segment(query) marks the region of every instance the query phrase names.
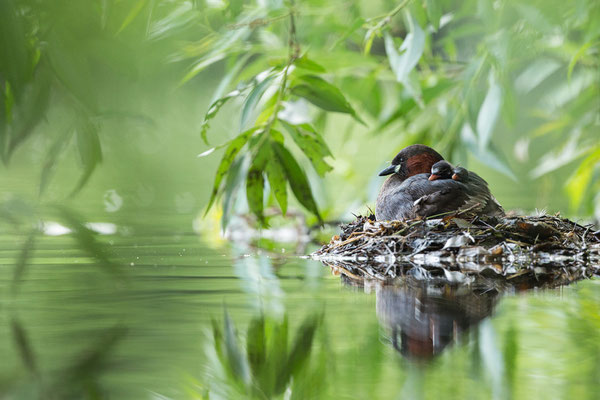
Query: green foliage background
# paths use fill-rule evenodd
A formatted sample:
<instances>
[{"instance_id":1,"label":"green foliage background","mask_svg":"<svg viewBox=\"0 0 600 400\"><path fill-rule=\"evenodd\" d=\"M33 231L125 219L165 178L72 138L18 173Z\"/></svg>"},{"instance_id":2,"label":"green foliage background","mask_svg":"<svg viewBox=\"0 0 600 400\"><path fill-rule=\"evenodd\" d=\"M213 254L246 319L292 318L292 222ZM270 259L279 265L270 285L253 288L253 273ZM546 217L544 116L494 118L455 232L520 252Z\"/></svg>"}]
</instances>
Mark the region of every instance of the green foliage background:
<instances>
[{"instance_id":1,"label":"green foliage background","mask_svg":"<svg viewBox=\"0 0 600 400\"><path fill-rule=\"evenodd\" d=\"M0 153L6 167L2 177L6 200L13 194L34 203L68 200L100 211L111 189L123 199L123 210L152 213L174 211L187 213L214 206L223 211L223 224L233 212L251 212L265 225L273 205L286 212L289 205L308 211L314 221L348 216L372 206L381 179L375 173L403 147L413 143L428 143L452 161L476 170L488 180L494 194L506 208L559 210L573 216L600 215L600 67L600 4L592 0L553 1L488 0L448 1L439 0L369 1L260 1L102 0L86 2L7 0L0 4Z\"/></svg>"}]
</instances>

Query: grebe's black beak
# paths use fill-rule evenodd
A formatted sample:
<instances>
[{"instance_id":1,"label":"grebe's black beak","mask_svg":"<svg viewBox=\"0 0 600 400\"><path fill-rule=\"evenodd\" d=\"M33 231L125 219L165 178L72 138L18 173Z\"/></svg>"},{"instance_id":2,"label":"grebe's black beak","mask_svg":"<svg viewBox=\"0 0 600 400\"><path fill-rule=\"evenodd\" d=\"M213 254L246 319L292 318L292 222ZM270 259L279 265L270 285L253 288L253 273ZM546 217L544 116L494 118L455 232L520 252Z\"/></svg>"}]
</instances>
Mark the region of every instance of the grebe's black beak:
<instances>
[{"instance_id":1,"label":"grebe's black beak","mask_svg":"<svg viewBox=\"0 0 600 400\"><path fill-rule=\"evenodd\" d=\"M380 176L384 176L392 174L396 172L397 165L390 165L390 166L381 171L378 175Z\"/></svg>"}]
</instances>

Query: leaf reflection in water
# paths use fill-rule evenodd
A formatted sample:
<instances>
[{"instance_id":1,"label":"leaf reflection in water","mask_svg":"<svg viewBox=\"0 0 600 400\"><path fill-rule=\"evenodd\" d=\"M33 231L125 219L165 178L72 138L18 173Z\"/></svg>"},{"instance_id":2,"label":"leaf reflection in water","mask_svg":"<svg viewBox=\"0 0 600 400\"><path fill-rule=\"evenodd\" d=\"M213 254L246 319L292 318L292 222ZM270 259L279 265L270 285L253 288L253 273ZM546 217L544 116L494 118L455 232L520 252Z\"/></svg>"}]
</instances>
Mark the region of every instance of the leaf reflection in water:
<instances>
[{"instance_id":1,"label":"leaf reflection in water","mask_svg":"<svg viewBox=\"0 0 600 400\"><path fill-rule=\"evenodd\" d=\"M234 261L234 271L240 282L243 291L249 295L248 300L257 310L263 310L268 313L274 315L279 316L283 315L284 308L282 302L284 295L270 259L266 255L247 256L243 255Z\"/></svg>"},{"instance_id":2,"label":"leaf reflection in water","mask_svg":"<svg viewBox=\"0 0 600 400\"><path fill-rule=\"evenodd\" d=\"M74 359L65 367L51 374L46 371L43 374L39 367L39 361L26 329L17 317L13 317L11 322L13 339L22 363L31 375L31 379L23 380L14 380L7 385L0 385L0 393L28 393L24 398L47 398L51 399L68 398L84 398L97 399L108 398L109 388L101 383L103 376L117 365L114 360L114 349L126 335L128 328L119 324L94 334L94 342L75 355ZM3 383L9 382L3 378Z\"/></svg>"},{"instance_id":3,"label":"leaf reflection in water","mask_svg":"<svg viewBox=\"0 0 600 400\"><path fill-rule=\"evenodd\" d=\"M199 385L204 392L200 395L210 398L245 398L268 399L283 396L287 398L312 398L324 389L327 357L325 345L315 346L315 337L324 342L324 335L318 335L319 328L322 324L323 316L318 314L311 314L304 319L291 339L289 321L287 315L280 319L267 316L262 314L253 318L249 323L245 336L240 340L234 323L226 309L223 323L213 320L212 329L212 342L206 347L210 362L206 369L205 381L210 383L206 385Z\"/></svg>"}]
</instances>

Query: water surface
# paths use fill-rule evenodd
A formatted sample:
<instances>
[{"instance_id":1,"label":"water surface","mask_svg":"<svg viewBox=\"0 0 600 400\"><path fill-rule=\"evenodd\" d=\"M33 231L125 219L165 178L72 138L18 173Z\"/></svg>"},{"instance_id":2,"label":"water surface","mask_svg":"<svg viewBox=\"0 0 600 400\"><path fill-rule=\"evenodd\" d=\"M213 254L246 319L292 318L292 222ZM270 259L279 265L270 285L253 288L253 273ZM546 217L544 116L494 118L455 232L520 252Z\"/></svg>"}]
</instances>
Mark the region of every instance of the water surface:
<instances>
[{"instance_id":1,"label":"water surface","mask_svg":"<svg viewBox=\"0 0 600 400\"><path fill-rule=\"evenodd\" d=\"M599 398L600 394L600 286L596 280L583 281L561 289L505 293L477 292L463 288L421 285L386 287L371 283L356 285L335 275L318 262L291 255L289 249L270 253L239 244L210 241L193 232L190 221L166 218L153 225L151 221L138 228L119 226L115 234L101 236L110 257L119 267L119 272L111 271L80 249L72 235L44 236L36 242L19 283L12 280L26 233L5 232L0 238L0 350L4 360L0 365L0 397L13 399L112 398L134 399L247 398L247 392L256 398L311 398L364 399L368 398L483 399Z\"/></svg>"}]
</instances>

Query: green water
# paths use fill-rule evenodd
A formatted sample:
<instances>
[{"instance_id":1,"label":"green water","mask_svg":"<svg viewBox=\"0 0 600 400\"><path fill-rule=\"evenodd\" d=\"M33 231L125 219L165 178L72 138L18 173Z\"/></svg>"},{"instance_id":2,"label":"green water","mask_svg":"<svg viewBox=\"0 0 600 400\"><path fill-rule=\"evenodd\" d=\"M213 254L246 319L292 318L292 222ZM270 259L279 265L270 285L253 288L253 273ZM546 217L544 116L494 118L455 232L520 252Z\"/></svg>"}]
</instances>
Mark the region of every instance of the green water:
<instances>
[{"instance_id":1,"label":"green water","mask_svg":"<svg viewBox=\"0 0 600 400\"><path fill-rule=\"evenodd\" d=\"M584 281L562 289L494 295L427 287L385 289L376 285L350 286L319 263L283 252L260 254L244 245L208 242L193 231L189 219L177 217L135 229L117 225L117 233L100 237L109 249L109 255L121 268L120 274L107 271L80 249L71 235L45 236L36 241L20 283L12 282L15 264L27 235L5 232L0 238L0 355L0 399L110 398L115 399L153 399L246 398L246 393L254 393L255 398L267 398L258 378L250 376L247 384L241 384L227 372L231 364L217 356L212 320L219 331L227 333L225 318L238 336L232 341L243 360L250 341L245 332L262 314L272 328L287 322L287 351L291 353L295 343L302 361L277 398L386 399L557 399L597 399L600 395L600 286L596 280ZM285 371L285 356L267 351L265 364ZM311 340L297 340L303 321L317 321ZM422 333L434 340L426 343L418 340Z\"/></svg>"}]
</instances>

